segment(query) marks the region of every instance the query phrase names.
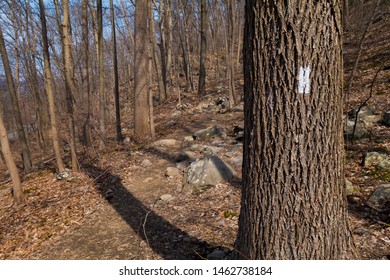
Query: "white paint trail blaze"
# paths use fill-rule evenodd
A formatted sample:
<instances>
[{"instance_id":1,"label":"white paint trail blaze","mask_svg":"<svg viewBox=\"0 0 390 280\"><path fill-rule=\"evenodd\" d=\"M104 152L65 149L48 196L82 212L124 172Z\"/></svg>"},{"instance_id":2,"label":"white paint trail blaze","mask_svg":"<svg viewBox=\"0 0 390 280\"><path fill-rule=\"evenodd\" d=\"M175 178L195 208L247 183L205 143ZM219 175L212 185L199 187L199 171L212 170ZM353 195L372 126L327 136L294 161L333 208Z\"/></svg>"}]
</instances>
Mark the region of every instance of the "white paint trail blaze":
<instances>
[{"instance_id":1,"label":"white paint trail blaze","mask_svg":"<svg viewBox=\"0 0 390 280\"><path fill-rule=\"evenodd\" d=\"M298 81L299 82L298 87L298 92L302 94L309 94L310 92L310 71L311 71L310 67L306 66L308 67L300 67Z\"/></svg>"}]
</instances>

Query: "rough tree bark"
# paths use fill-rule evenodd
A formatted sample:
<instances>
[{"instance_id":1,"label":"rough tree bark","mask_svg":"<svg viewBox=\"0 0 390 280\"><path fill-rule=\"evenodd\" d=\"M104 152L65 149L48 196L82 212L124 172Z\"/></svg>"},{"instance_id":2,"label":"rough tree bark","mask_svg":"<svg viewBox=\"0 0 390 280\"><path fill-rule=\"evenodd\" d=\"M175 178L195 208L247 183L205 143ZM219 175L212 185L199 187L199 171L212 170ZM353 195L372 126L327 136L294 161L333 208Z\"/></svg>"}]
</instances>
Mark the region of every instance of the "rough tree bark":
<instances>
[{"instance_id":1,"label":"rough tree bark","mask_svg":"<svg viewBox=\"0 0 390 280\"><path fill-rule=\"evenodd\" d=\"M247 259L340 259L356 257L351 234L348 228L344 183L342 117L343 98L342 83L342 46L341 1L331 0L271 1L265 0L246 0L246 17L244 42L245 118L242 205L239 221L239 229L235 247L235 257Z\"/></svg>"},{"instance_id":2,"label":"rough tree bark","mask_svg":"<svg viewBox=\"0 0 390 280\"><path fill-rule=\"evenodd\" d=\"M53 78L51 68L49 49L47 33L46 18L45 12L45 8L43 0L39 0L40 16L42 31L43 54L44 56L44 70L45 90L47 95L49 111L50 123L52 135L51 134L55 156L58 169L59 173L64 171L64 165L61 156L60 147L58 139L57 123L55 109Z\"/></svg>"},{"instance_id":3,"label":"rough tree bark","mask_svg":"<svg viewBox=\"0 0 390 280\"><path fill-rule=\"evenodd\" d=\"M64 72L66 92L68 121L70 141L71 155L71 165L73 171L78 171L79 167L77 159L77 154L76 137L74 115L74 108L75 92L76 92L73 75L73 65L71 51L71 42L69 39L70 30L69 15L69 4L68 0L63 0L63 14L62 30L63 40L62 38L63 48Z\"/></svg>"},{"instance_id":4,"label":"rough tree bark","mask_svg":"<svg viewBox=\"0 0 390 280\"><path fill-rule=\"evenodd\" d=\"M151 0L136 0L135 17L135 58L134 71L135 75L134 79L135 83L134 106L134 132L136 141L143 142L154 138L154 129L151 111L153 106L150 94L150 46L149 29L148 25L149 21L149 14L151 10Z\"/></svg>"},{"instance_id":5,"label":"rough tree bark","mask_svg":"<svg viewBox=\"0 0 390 280\"><path fill-rule=\"evenodd\" d=\"M23 165L25 170L30 170L32 167L32 162L30 152L27 141L27 138L23 126L18 100L16 93L13 77L8 58L7 52L5 47L5 43L1 26L0 27L0 51L2 59L7 82L11 100L15 122L20 143L22 152Z\"/></svg>"}]
</instances>

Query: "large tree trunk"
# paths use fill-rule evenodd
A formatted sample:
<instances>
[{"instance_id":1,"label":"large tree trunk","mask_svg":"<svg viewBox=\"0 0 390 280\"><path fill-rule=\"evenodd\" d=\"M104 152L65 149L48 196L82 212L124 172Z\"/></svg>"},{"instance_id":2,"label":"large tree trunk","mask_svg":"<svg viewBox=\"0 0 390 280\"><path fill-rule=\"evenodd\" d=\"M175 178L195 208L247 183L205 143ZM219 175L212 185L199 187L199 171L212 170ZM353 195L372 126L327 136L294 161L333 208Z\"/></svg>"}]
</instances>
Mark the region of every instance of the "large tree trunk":
<instances>
[{"instance_id":1,"label":"large tree trunk","mask_svg":"<svg viewBox=\"0 0 390 280\"><path fill-rule=\"evenodd\" d=\"M146 141L154 138L154 129L151 111L153 105L151 101L150 90L150 46L148 20L149 22L149 14L151 10L151 0L136 0L135 19L135 65L134 69L135 77L135 92L134 99L135 97L134 107L134 131L136 140L140 142Z\"/></svg>"},{"instance_id":2,"label":"large tree trunk","mask_svg":"<svg viewBox=\"0 0 390 280\"><path fill-rule=\"evenodd\" d=\"M39 0L40 13L40 17L42 28L42 38L43 44L44 64L45 84L45 88L48 100L50 121L51 126L52 138L53 146L57 165L59 173L64 171L64 165L61 156L60 147L58 139L57 123L56 118L55 107L54 94L53 79L50 60L49 49L47 34L46 18L45 13L45 8L43 0Z\"/></svg>"},{"instance_id":3,"label":"large tree trunk","mask_svg":"<svg viewBox=\"0 0 390 280\"><path fill-rule=\"evenodd\" d=\"M18 205L22 200L23 193L22 189L18 170L16 166L13 158L11 152L8 138L6 129L4 125L3 118L3 111L1 105L0 106L0 138L1 150L8 169L10 174L13 186L13 194L14 200Z\"/></svg>"},{"instance_id":4,"label":"large tree trunk","mask_svg":"<svg viewBox=\"0 0 390 280\"><path fill-rule=\"evenodd\" d=\"M10 66L6 50L5 45L2 29L0 25L0 51L2 59L7 82L9 91L10 92L11 102L13 110L16 126L22 152L23 165L25 170L30 170L32 167L32 163L31 158L30 151L28 147L27 138L24 130L17 96Z\"/></svg>"},{"instance_id":5,"label":"large tree trunk","mask_svg":"<svg viewBox=\"0 0 390 280\"><path fill-rule=\"evenodd\" d=\"M235 257L247 259L341 259L355 257L351 234L348 228L344 185L342 117L343 98L342 83L342 44L341 1L316 0L288 1L247 0L244 44L245 116L242 205L240 215Z\"/></svg>"},{"instance_id":6,"label":"large tree trunk","mask_svg":"<svg viewBox=\"0 0 390 280\"><path fill-rule=\"evenodd\" d=\"M199 97L203 97L206 93L206 64L207 42L207 1L205 0L201 0L201 12L200 10L201 16L200 15L201 25L201 37L200 56L199 73L198 94Z\"/></svg>"},{"instance_id":7,"label":"large tree trunk","mask_svg":"<svg viewBox=\"0 0 390 280\"><path fill-rule=\"evenodd\" d=\"M69 20L69 5L68 0L63 0L63 13L64 13L62 25L63 42L64 70L66 92L67 106L68 123L70 136L71 156L71 160L72 170L77 171L79 168L77 158L76 133L75 132L74 109L75 92L76 92L73 76L73 64L71 52L71 42L69 38L70 31Z\"/></svg>"}]
</instances>

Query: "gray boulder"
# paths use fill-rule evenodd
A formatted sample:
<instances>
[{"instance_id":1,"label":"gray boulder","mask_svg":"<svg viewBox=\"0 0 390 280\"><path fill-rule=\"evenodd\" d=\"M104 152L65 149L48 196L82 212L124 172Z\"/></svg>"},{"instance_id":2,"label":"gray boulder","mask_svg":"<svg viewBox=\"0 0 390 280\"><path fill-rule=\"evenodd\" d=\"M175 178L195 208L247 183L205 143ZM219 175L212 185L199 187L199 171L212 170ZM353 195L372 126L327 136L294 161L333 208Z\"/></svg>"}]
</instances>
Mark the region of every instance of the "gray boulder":
<instances>
[{"instance_id":1,"label":"gray boulder","mask_svg":"<svg viewBox=\"0 0 390 280\"><path fill-rule=\"evenodd\" d=\"M140 165L145 168L149 167L153 165L151 161L147 159L146 159L142 161Z\"/></svg>"},{"instance_id":2,"label":"gray boulder","mask_svg":"<svg viewBox=\"0 0 390 280\"><path fill-rule=\"evenodd\" d=\"M180 170L175 167L167 167L165 174L168 177L179 177L181 174Z\"/></svg>"},{"instance_id":3,"label":"gray boulder","mask_svg":"<svg viewBox=\"0 0 390 280\"><path fill-rule=\"evenodd\" d=\"M349 195L360 193L360 191L359 187L354 186L352 182L347 179L345 179L346 194Z\"/></svg>"},{"instance_id":4,"label":"gray boulder","mask_svg":"<svg viewBox=\"0 0 390 280\"><path fill-rule=\"evenodd\" d=\"M359 107L357 107L348 112L348 116L352 119L355 119L356 115L356 114L358 111L359 110L359 113L358 113L358 117L360 117L372 115L376 115L376 111L374 109L370 108L367 106L363 106L360 110Z\"/></svg>"},{"instance_id":5,"label":"gray boulder","mask_svg":"<svg viewBox=\"0 0 390 280\"><path fill-rule=\"evenodd\" d=\"M184 139L181 145L181 147L184 147L182 148L190 146L193 141L195 140L193 136L188 136L184 137Z\"/></svg>"},{"instance_id":6,"label":"gray boulder","mask_svg":"<svg viewBox=\"0 0 390 280\"><path fill-rule=\"evenodd\" d=\"M365 157L364 160L364 166L367 167L375 165L382 169L390 169L390 158L387 156L383 154L381 154L377 152L368 152Z\"/></svg>"},{"instance_id":7,"label":"gray boulder","mask_svg":"<svg viewBox=\"0 0 390 280\"><path fill-rule=\"evenodd\" d=\"M155 147L178 147L180 146L180 142L178 140L174 139L162 139L155 142L150 146Z\"/></svg>"},{"instance_id":8,"label":"gray boulder","mask_svg":"<svg viewBox=\"0 0 390 280\"><path fill-rule=\"evenodd\" d=\"M369 202L376 204L383 204L390 203L390 184L383 184L385 185L381 185L377 188L375 190L369 199Z\"/></svg>"},{"instance_id":9,"label":"gray boulder","mask_svg":"<svg viewBox=\"0 0 390 280\"><path fill-rule=\"evenodd\" d=\"M232 108L232 111L235 112L243 112L244 110L244 105L242 104L240 104Z\"/></svg>"},{"instance_id":10,"label":"gray boulder","mask_svg":"<svg viewBox=\"0 0 390 280\"><path fill-rule=\"evenodd\" d=\"M359 139L368 136L368 132L363 122L359 122L359 120L356 125L354 136L355 139ZM344 136L346 139L350 139L352 138L353 130L355 122L350 120L347 120L344 126Z\"/></svg>"},{"instance_id":11,"label":"gray boulder","mask_svg":"<svg viewBox=\"0 0 390 280\"><path fill-rule=\"evenodd\" d=\"M187 192L191 192L205 189L209 187L215 186L222 181L226 181L231 179L234 175L234 169L230 166L220 158L216 156L212 156L204 159L199 159L192 163L188 168L185 174L184 179L184 190Z\"/></svg>"},{"instance_id":12,"label":"gray boulder","mask_svg":"<svg viewBox=\"0 0 390 280\"><path fill-rule=\"evenodd\" d=\"M194 135L193 135L196 140L206 140L211 139L218 136L218 137L222 137L222 138L226 136L226 133L224 129L219 126L215 125L214 125L204 129L200 130L194 133Z\"/></svg>"},{"instance_id":13,"label":"gray boulder","mask_svg":"<svg viewBox=\"0 0 390 280\"><path fill-rule=\"evenodd\" d=\"M390 170L390 158L386 158L380 162L376 165L376 168L380 170Z\"/></svg>"}]
</instances>

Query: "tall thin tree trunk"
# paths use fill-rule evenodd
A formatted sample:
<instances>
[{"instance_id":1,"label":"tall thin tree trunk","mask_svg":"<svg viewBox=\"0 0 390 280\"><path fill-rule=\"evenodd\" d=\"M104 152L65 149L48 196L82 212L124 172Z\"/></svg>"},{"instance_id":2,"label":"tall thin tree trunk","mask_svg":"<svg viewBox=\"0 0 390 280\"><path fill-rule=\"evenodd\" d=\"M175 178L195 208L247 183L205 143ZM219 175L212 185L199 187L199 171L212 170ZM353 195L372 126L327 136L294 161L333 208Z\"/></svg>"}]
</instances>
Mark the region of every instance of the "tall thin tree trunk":
<instances>
[{"instance_id":1,"label":"tall thin tree trunk","mask_svg":"<svg viewBox=\"0 0 390 280\"><path fill-rule=\"evenodd\" d=\"M235 0L227 0L227 32L226 36L227 46L227 69L229 89L229 98L230 108L237 104L237 100L235 92L235 85L234 78L235 74L234 53L234 27L235 23L234 19L235 19L234 11L235 9L234 4Z\"/></svg>"},{"instance_id":2,"label":"tall thin tree trunk","mask_svg":"<svg viewBox=\"0 0 390 280\"><path fill-rule=\"evenodd\" d=\"M77 158L76 133L75 132L74 109L75 91L76 93L75 87L72 67L73 63L72 61L71 50L69 36L70 31L69 22L69 4L68 0L63 0L63 20L62 24L63 42L64 69L64 71L66 92L68 121L70 137L71 155L71 160L72 170L77 171L79 170Z\"/></svg>"},{"instance_id":3,"label":"tall thin tree trunk","mask_svg":"<svg viewBox=\"0 0 390 280\"><path fill-rule=\"evenodd\" d=\"M123 137L122 138L121 125L120 111L119 96L118 66L117 55L116 34L115 21L114 8L113 4L113 0L110 0L111 19L112 31L112 49L113 57L114 79L114 89L115 105L116 127L116 139L117 141L121 141Z\"/></svg>"},{"instance_id":4,"label":"tall thin tree trunk","mask_svg":"<svg viewBox=\"0 0 390 280\"><path fill-rule=\"evenodd\" d=\"M46 17L45 12L45 8L43 0L39 0L40 13L40 17L42 28L43 51L44 57L45 88L49 104L49 113L51 125L52 139L55 156L58 169L59 173L64 171L64 165L61 156L60 147L58 139L57 123L55 109L54 95L53 78L51 68L49 49L47 34Z\"/></svg>"},{"instance_id":5,"label":"tall thin tree trunk","mask_svg":"<svg viewBox=\"0 0 390 280\"><path fill-rule=\"evenodd\" d=\"M166 1L164 6L165 10L165 13L164 18L166 22L166 29L165 27L166 35L165 45L166 59L166 87L167 95L168 99L171 95L172 79L172 45L173 41L172 28L172 1L170 0L164 0Z\"/></svg>"},{"instance_id":6,"label":"tall thin tree trunk","mask_svg":"<svg viewBox=\"0 0 390 280\"><path fill-rule=\"evenodd\" d=\"M152 47L152 54L153 62L156 72L157 79L159 91L159 100L160 104L166 99L165 86L163 80L162 72L161 67L161 62L158 55L156 36L155 25L153 17L150 17L150 32Z\"/></svg>"},{"instance_id":7,"label":"tall thin tree trunk","mask_svg":"<svg viewBox=\"0 0 390 280\"><path fill-rule=\"evenodd\" d=\"M99 119L100 137L99 146L102 148L105 144L105 105L106 97L105 99L104 78L104 63L103 40L103 29L102 6L102 0L97 0L97 30L98 52L98 57L99 79L99 105L100 111L99 115L100 115Z\"/></svg>"},{"instance_id":8,"label":"tall thin tree trunk","mask_svg":"<svg viewBox=\"0 0 390 280\"><path fill-rule=\"evenodd\" d=\"M201 13L200 17L201 23L201 33L200 31L201 40L199 64L199 75L198 92L198 96L201 98L206 95L206 67L207 45L207 1L205 0L201 0L201 9L200 13Z\"/></svg>"},{"instance_id":9,"label":"tall thin tree trunk","mask_svg":"<svg viewBox=\"0 0 390 280\"><path fill-rule=\"evenodd\" d=\"M36 111L35 113L37 121L37 136L40 147L43 151L46 151L47 147L48 131L49 127L47 111L46 104L44 98L42 98L38 81L36 58L36 37L35 33L34 22L31 16L32 13L30 4L26 2L25 13L25 30L27 45L27 49L24 55L25 57L28 79L29 84L35 98Z\"/></svg>"},{"instance_id":10,"label":"tall thin tree trunk","mask_svg":"<svg viewBox=\"0 0 390 280\"><path fill-rule=\"evenodd\" d=\"M0 51L2 59L8 87L10 94L13 111L14 116L18 135L21 147L22 153L23 164L25 170L30 170L32 167L32 163L31 158L30 151L28 147L27 138L24 130L17 96L10 66L5 45L2 29L0 25Z\"/></svg>"},{"instance_id":11,"label":"tall thin tree trunk","mask_svg":"<svg viewBox=\"0 0 390 280\"><path fill-rule=\"evenodd\" d=\"M10 174L13 186L13 196L15 203L19 204L22 200L23 193L20 180L19 173L11 153L9 142L7 135L7 132L4 124L3 117L3 112L1 104L0 107L0 138L1 150L8 169Z\"/></svg>"},{"instance_id":12,"label":"tall thin tree trunk","mask_svg":"<svg viewBox=\"0 0 390 280\"><path fill-rule=\"evenodd\" d=\"M83 91L87 96L87 112L85 120L83 126L83 141L86 146L90 146L92 141L91 130L91 91L90 87L89 54L89 43L88 10L88 0L82 0L82 31L83 53L83 67L82 71Z\"/></svg>"}]
</instances>

